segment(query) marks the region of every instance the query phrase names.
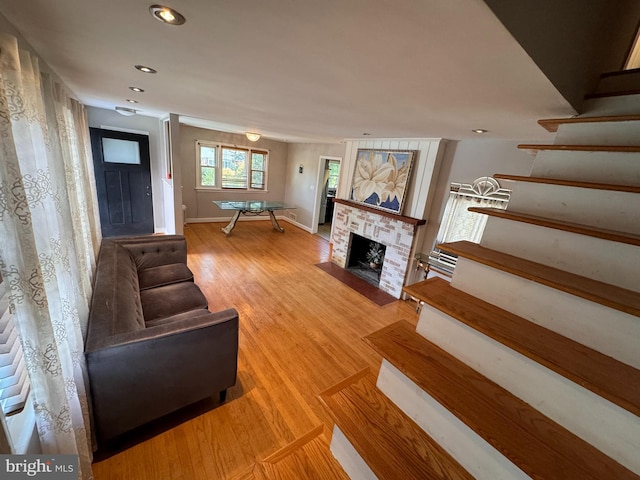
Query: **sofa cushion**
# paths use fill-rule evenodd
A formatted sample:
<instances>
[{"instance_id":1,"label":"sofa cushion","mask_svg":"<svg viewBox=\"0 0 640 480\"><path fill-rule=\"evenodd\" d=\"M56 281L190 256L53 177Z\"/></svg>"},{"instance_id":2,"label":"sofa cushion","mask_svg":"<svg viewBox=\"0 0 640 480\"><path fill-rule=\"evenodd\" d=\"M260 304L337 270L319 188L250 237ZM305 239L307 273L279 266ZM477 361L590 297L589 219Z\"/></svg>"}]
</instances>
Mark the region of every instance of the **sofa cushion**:
<instances>
[{"instance_id":1,"label":"sofa cushion","mask_svg":"<svg viewBox=\"0 0 640 480\"><path fill-rule=\"evenodd\" d=\"M175 263L143 269L138 271L138 280L140 291L152 288L187 281L193 282L194 278L192 273L185 263Z\"/></svg>"},{"instance_id":2,"label":"sofa cushion","mask_svg":"<svg viewBox=\"0 0 640 480\"><path fill-rule=\"evenodd\" d=\"M140 297L145 323L158 319L175 315L192 310L205 309L208 307L208 302L198 286L192 282L182 282L174 284L148 289L140 292Z\"/></svg>"},{"instance_id":3,"label":"sofa cushion","mask_svg":"<svg viewBox=\"0 0 640 480\"><path fill-rule=\"evenodd\" d=\"M173 323L185 320L192 321L200 317L212 314L208 309L196 309L192 310L168 317L160 318L153 320L145 322L147 328L170 324Z\"/></svg>"}]
</instances>

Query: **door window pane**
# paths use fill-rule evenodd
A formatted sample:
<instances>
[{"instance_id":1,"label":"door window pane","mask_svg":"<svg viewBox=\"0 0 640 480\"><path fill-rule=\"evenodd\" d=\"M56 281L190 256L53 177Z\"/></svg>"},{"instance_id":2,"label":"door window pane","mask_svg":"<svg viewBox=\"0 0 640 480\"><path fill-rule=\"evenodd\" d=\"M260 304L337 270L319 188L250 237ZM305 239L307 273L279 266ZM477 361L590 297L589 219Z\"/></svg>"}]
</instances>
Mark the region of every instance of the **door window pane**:
<instances>
[{"instance_id":1,"label":"door window pane","mask_svg":"<svg viewBox=\"0 0 640 480\"><path fill-rule=\"evenodd\" d=\"M138 142L134 141L109 138L103 138L102 141L104 162L109 163L140 165L140 154Z\"/></svg>"}]
</instances>

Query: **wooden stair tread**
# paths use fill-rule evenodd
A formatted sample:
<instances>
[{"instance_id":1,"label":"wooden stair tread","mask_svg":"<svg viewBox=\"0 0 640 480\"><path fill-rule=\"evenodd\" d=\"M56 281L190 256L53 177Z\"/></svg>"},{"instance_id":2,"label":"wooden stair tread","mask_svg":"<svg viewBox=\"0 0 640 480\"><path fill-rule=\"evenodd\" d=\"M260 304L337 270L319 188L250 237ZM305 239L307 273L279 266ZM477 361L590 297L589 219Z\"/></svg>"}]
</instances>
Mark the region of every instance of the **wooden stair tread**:
<instances>
[{"instance_id":1,"label":"wooden stair tread","mask_svg":"<svg viewBox=\"0 0 640 480\"><path fill-rule=\"evenodd\" d=\"M550 132L557 132L559 126L563 124L594 123L617 122L632 121L636 121L640 120L640 115L616 115L618 116L608 115L609 116L577 117L544 119L538 120L538 124Z\"/></svg>"},{"instance_id":2,"label":"wooden stair tread","mask_svg":"<svg viewBox=\"0 0 640 480\"><path fill-rule=\"evenodd\" d=\"M582 479L625 478L638 478L638 476L510 393L416 333L408 322L400 321L366 337L366 341L379 353L414 382L528 475L534 478L578 478Z\"/></svg>"},{"instance_id":3,"label":"wooden stair tread","mask_svg":"<svg viewBox=\"0 0 640 480\"><path fill-rule=\"evenodd\" d=\"M603 145L569 145L547 144L519 144L517 149L534 150L544 150L567 151L582 151L605 152L640 152L640 146L625 146Z\"/></svg>"},{"instance_id":4,"label":"wooden stair tread","mask_svg":"<svg viewBox=\"0 0 640 480\"><path fill-rule=\"evenodd\" d=\"M640 371L630 366L550 330L511 313L451 286L449 282L439 278L432 278L403 288L405 292L411 295L467 325L548 368L606 399L635 414L640 416Z\"/></svg>"},{"instance_id":5,"label":"wooden stair tread","mask_svg":"<svg viewBox=\"0 0 640 480\"><path fill-rule=\"evenodd\" d=\"M547 286L626 313L640 317L640 293L571 273L556 268L490 249L468 241L460 241L446 244L441 244L437 247L445 251L506 272Z\"/></svg>"},{"instance_id":6,"label":"wooden stair tread","mask_svg":"<svg viewBox=\"0 0 640 480\"><path fill-rule=\"evenodd\" d=\"M336 423L377 477L381 479L423 479L427 478L452 479L472 479L473 477L465 470L426 433L381 392L376 388L375 379L367 369L321 394L320 399L329 410Z\"/></svg>"},{"instance_id":7,"label":"wooden stair tread","mask_svg":"<svg viewBox=\"0 0 640 480\"><path fill-rule=\"evenodd\" d=\"M494 208L469 207L468 210L474 212L501 218L555 229L603 239L631 245L640 246L640 236L627 233L590 226L532 215L513 211Z\"/></svg>"},{"instance_id":8,"label":"wooden stair tread","mask_svg":"<svg viewBox=\"0 0 640 480\"><path fill-rule=\"evenodd\" d=\"M334 479L339 480L348 480L349 478L332 454L328 442L322 437L325 428L321 425L312 431L276 452L257 464L258 475L256 479L273 480L297 480L301 479L316 480Z\"/></svg>"},{"instance_id":9,"label":"wooden stair tread","mask_svg":"<svg viewBox=\"0 0 640 480\"><path fill-rule=\"evenodd\" d=\"M524 176L505 174L494 174L492 178L507 180L522 182L536 183L592 189L633 193L640 193L640 186L624 185L599 183L552 178Z\"/></svg>"}]
</instances>

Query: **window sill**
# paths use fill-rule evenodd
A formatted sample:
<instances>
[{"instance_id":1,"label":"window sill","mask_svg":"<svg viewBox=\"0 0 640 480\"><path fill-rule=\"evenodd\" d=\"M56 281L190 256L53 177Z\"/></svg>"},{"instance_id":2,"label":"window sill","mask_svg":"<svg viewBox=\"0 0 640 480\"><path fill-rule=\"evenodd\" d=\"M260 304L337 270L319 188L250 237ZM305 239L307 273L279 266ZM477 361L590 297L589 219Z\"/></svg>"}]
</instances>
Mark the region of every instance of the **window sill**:
<instances>
[{"instance_id":1,"label":"window sill","mask_svg":"<svg viewBox=\"0 0 640 480\"><path fill-rule=\"evenodd\" d=\"M261 194L268 193L270 190L256 190L234 189L230 189L208 188L200 188L196 187L195 190L198 192L221 193L229 193L234 194L232 193L253 194Z\"/></svg>"}]
</instances>

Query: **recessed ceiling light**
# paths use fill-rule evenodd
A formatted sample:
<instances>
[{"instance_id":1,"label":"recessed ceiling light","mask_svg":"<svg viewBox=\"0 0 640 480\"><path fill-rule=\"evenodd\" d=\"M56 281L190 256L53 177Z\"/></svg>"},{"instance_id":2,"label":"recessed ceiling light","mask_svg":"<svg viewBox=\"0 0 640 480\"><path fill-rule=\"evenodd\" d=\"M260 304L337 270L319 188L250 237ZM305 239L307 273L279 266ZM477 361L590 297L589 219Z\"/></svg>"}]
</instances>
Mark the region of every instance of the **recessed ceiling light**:
<instances>
[{"instance_id":1,"label":"recessed ceiling light","mask_svg":"<svg viewBox=\"0 0 640 480\"><path fill-rule=\"evenodd\" d=\"M140 103L136 100L132 99L126 99L126 101L130 103L135 104Z\"/></svg>"},{"instance_id":2,"label":"recessed ceiling light","mask_svg":"<svg viewBox=\"0 0 640 480\"><path fill-rule=\"evenodd\" d=\"M167 24L174 25L180 25L184 24L186 20L185 17L175 10L171 9L171 8L159 5L153 5L148 8L153 17L160 21Z\"/></svg>"},{"instance_id":3,"label":"recessed ceiling light","mask_svg":"<svg viewBox=\"0 0 640 480\"><path fill-rule=\"evenodd\" d=\"M136 110L131 108L125 107L115 106L115 110L122 115L127 116L131 116L136 115L137 111Z\"/></svg>"},{"instance_id":4,"label":"recessed ceiling light","mask_svg":"<svg viewBox=\"0 0 640 480\"><path fill-rule=\"evenodd\" d=\"M145 90L139 87L131 86L130 85L129 89L135 92L139 92L140 93L145 91Z\"/></svg>"},{"instance_id":5,"label":"recessed ceiling light","mask_svg":"<svg viewBox=\"0 0 640 480\"><path fill-rule=\"evenodd\" d=\"M145 73L154 74L158 72L154 69L153 68L141 65L135 65L135 68Z\"/></svg>"},{"instance_id":6,"label":"recessed ceiling light","mask_svg":"<svg viewBox=\"0 0 640 480\"><path fill-rule=\"evenodd\" d=\"M472 132L475 133L479 134L483 134L488 132L488 130L482 129L473 129Z\"/></svg>"}]
</instances>

